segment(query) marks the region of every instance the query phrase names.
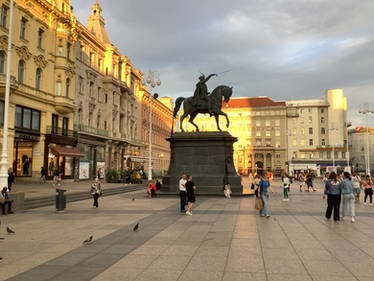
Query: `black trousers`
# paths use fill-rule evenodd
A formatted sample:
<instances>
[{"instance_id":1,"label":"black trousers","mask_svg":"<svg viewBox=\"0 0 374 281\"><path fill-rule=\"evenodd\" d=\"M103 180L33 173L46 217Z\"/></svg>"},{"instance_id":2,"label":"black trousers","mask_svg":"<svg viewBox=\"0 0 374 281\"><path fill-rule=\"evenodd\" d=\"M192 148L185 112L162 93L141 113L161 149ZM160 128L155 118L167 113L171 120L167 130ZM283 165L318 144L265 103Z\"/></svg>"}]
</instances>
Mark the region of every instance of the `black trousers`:
<instances>
[{"instance_id":1,"label":"black trousers","mask_svg":"<svg viewBox=\"0 0 374 281\"><path fill-rule=\"evenodd\" d=\"M94 205L97 209L98 207L98 200L99 194L95 193L97 194L93 194L93 198L94 200L93 207Z\"/></svg>"},{"instance_id":2,"label":"black trousers","mask_svg":"<svg viewBox=\"0 0 374 281\"><path fill-rule=\"evenodd\" d=\"M5 215L6 213L5 214L6 205L8 205L8 206L7 210L9 214L11 211L11 206L13 201L5 201L2 205L2 214Z\"/></svg>"},{"instance_id":3,"label":"black trousers","mask_svg":"<svg viewBox=\"0 0 374 281\"><path fill-rule=\"evenodd\" d=\"M187 195L186 191L180 191L180 209L181 211L185 211L186 199Z\"/></svg>"},{"instance_id":4,"label":"black trousers","mask_svg":"<svg viewBox=\"0 0 374 281\"><path fill-rule=\"evenodd\" d=\"M365 188L365 193L364 200L365 204L366 202L368 195L370 199L370 203L372 203L373 191L374 190L370 188L366 189L368 188Z\"/></svg>"},{"instance_id":5,"label":"black trousers","mask_svg":"<svg viewBox=\"0 0 374 281\"><path fill-rule=\"evenodd\" d=\"M340 208L341 196L340 194L336 195L327 194L327 202L328 204L326 212L326 218L330 219L332 214L332 210L334 210L334 221L339 221L340 219L340 211L339 213Z\"/></svg>"}]
</instances>

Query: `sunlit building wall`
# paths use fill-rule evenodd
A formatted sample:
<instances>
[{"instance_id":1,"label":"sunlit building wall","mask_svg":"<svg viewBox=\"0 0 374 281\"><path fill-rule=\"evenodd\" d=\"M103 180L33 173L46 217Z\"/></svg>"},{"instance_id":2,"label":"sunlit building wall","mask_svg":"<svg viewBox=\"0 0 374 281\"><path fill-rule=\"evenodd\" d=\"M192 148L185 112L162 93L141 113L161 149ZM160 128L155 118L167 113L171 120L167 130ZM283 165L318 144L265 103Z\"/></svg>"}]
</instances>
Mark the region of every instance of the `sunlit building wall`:
<instances>
[{"instance_id":1,"label":"sunlit building wall","mask_svg":"<svg viewBox=\"0 0 374 281\"><path fill-rule=\"evenodd\" d=\"M223 103L223 111L228 114L230 121L230 126L226 129L226 119L221 115L219 119L219 123L222 130L226 130L239 139L234 145L234 163L238 173L245 175L249 173L261 173L265 171L271 171L278 175L284 171L287 154L286 149L286 106L285 102L276 102L267 97L255 97L251 98L245 97L240 98L231 98L229 103ZM196 117L194 121L199 127L201 131L217 131L216 120L206 114L201 114ZM188 121L188 117L183 123L184 128L188 131L194 131L195 129Z\"/></svg>"}]
</instances>

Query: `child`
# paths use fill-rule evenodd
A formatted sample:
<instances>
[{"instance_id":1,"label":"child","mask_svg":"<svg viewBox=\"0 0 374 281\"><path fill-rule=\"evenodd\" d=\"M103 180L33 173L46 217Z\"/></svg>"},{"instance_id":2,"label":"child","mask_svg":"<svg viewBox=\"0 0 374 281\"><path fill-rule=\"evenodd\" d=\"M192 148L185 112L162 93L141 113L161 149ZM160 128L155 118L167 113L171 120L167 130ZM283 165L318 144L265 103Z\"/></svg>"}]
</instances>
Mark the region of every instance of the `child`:
<instances>
[{"instance_id":1,"label":"child","mask_svg":"<svg viewBox=\"0 0 374 281\"><path fill-rule=\"evenodd\" d=\"M289 201L289 198L288 193L290 184L290 180L287 174L283 177L283 193L284 197L283 201Z\"/></svg>"},{"instance_id":2,"label":"child","mask_svg":"<svg viewBox=\"0 0 374 281\"><path fill-rule=\"evenodd\" d=\"M231 188L229 183L227 183L224 188L224 194L226 198L231 198L231 194L232 194Z\"/></svg>"}]
</instances>

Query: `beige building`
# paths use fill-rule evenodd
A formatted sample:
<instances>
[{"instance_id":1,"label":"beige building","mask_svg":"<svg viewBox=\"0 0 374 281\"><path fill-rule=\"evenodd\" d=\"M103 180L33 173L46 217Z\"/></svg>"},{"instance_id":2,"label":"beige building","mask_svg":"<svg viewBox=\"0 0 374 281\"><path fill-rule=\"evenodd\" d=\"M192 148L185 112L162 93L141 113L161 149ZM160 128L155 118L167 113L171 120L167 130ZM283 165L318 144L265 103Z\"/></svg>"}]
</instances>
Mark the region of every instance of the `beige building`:
<instances>
[{"instance_id":1,"label":"beige building","mask_svg":"<svg viewBox=\"0 0 374 281\"><path fill-rule=\"evenodd\" d=\"M76 39L76 21L71 9L70 0L47 1L43 0L38 1L34 0L27 1L15 0L13 19L13 30L12 34L13 48L11 66L11 85L9 115L8 159L9 167L13 167L17 177L32 177L39 178L41 167L59 170L65 178L73 178L77 160L81 155L75 147L77 142L77 137L73 130L73 115L76 107L74 103L75 73L74 52L72 47ZM5 84L5 77L9 21L9 1L0 1L0 110L3 117Z\"/></svg>"},{"instance_id":2,"label":"beige building","mask_svg":"<svg viewBox=\"0 0 374 281\"><path fill-rule=\"evenodd\" d=\"M231 98L228 104L223 103L223 111L228 114L230 121L230 127L226 129L226 119L221 115L219 121L221 129L228 131L239 140L234 144L234 163L238 173L246 175L251 172L254 173L262 173L266 171L271 171L279 176L285 169L285 163L287 158L286 125L286 121L287 111L285 102L276 102L267 97L255 97L251 98L245 97L240 98ZM194 121L199 127L201 131L217 131L215 118L200 114L196 117ZM189 131L194 131L195 129L187 120L183 122L183 127Z\"/></svg>"},{"instance_id":3,"label":"beige building","mask_svg":"<svg viewBox=\"0 0 374 281\"><path fill-rule=\"evenodd\" d=\"M298 100L286 101L288 110L293 110L296 114L291 118L287 118L288 138L288 169L291 174L297 171L302 171L311 170L320 175L333 168L334 164L342 169L346 166L349 158L347 151L347 139L346 116L347 102L342 89L334 89L326 91L324 99L302 100Z\"/></svg>"},{"instance_id":4,"label":"beige building","mask_svg":"<svg viewBox=\"0 0 374 281\"><path fill-rule=\"evenodd\" d=\"M349 136L350 158L351 164L353 170L366 173L368 165L370 165L371 176L373 175L374 167L374 127L370 127L358 126L360 127L350 128L349 131ZM368 142L369 144L369 149L368 146Z\"/></svg>"},{"instance_id":5,"label":"beige building","mask_svg":"<svg viewBox=\"0 0 374 281\"><path fill-rule=\"evenodd\" d=\"M75 127L78 132L79 140L78 146L85 156L80 159L79 179L86 179L96 176L99 169L103 172L107 169L123 170L128 166L129 155L133 155L133 159L137 157L136 153L142 145L138 137L138 103L135 96L140 94L140 86L142 78L142 74L134 68L129 59L123 55L119 51L110 41L106 31L101 6L96 2L91 9L87 26L77 22L78 39L75 46L76 60L76 99L77 111L75 115Z\"/></svg>"}]
</instances>

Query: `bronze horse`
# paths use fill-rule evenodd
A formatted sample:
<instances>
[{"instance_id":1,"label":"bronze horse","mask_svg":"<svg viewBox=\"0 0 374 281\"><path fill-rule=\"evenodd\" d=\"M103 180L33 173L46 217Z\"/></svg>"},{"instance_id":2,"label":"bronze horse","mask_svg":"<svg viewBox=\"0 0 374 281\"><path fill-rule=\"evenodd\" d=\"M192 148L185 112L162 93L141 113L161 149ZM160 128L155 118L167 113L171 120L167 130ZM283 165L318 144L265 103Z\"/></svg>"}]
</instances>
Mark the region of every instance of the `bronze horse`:
<instances>
[{"instance_id":1,"label":"bronze horse","mask_svg":"<svg viewBox=\"0 0 374 281\"><path fill-rule=\"evenodd\" d=\"M190 116L189 121L191 124L195 126L197 132L199 132L199 128L193 121L199 113L205 114L209 113L208 106L208 102L204 101L200 104L198 106L194 106L193 97L186 98L182 97L177 97L173 114L174 119L176 117L182 103L184 112L180 119L181 129L184 133L183 125L183 121L188 115ZM227 121L226 126L229 127L229 119L226 113L222 112L222 97L226 103L229 101L232 94L232 87L221 85L216 87L213 91L208 97L210 99L211 107L211 113L215 118L218 130L222 131L219 125L219 115L224 115Z\"/></svg>"}]
</instances>

